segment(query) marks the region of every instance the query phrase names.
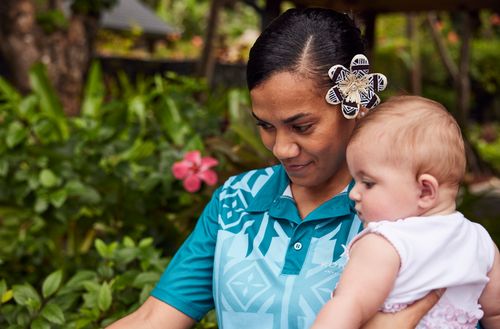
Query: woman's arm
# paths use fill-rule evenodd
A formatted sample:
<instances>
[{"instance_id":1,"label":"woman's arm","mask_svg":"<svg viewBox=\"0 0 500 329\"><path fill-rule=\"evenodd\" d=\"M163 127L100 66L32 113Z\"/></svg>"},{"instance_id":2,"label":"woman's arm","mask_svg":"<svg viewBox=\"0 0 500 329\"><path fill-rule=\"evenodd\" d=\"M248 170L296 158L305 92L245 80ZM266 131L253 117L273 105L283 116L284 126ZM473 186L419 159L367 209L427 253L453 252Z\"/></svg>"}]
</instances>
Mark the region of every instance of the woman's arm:
<instances>
[{"instance_id":1,"label":"woman's arm","mask_svg":"<svg viewBox=\"0 0 500 329\"><path fill-rule=\"evenodd\" d=\"M481 321L482 326L486 329L500 329L500 257L498 249L495 245L495 253L494 260L492 268L488 274L490 280L486 286L479 300L479 303L484 311L484 315Z\"/></svg>"},{"instance_id":2,"label":"woman's arm","mask_svg":"<svg viewBox=\"0 0 500 329\"><path fill-rule=\"evenodd\" d=\"M403 310L396 313L385 313L379 312L361 327L361 329L414 329L423 317L437 303L446 289L440 289L429 293L428 295L409 306Z\"/></svg>"},{"instance_id":3,"label":"woman's arm","mask_svg":"<svg viewBox=\"0 0 500 329\"><path fill-rule=\"evenodd\" d=\"M364 323L374 316L392 289L400 267L400 258L393 246L384 238L376 234L367 234L354 243L350 251L350 258L342 275L333 297L322 309L313 325L314 329L329 328L356 329L361 327Z\"/></svg>"},{"instance_id":4,"label":"woman's arm","mask_svg":"<svg viewBox=\"0 0 500 329\"><path fill-rule=\"evenodd\" d=\"M134 312L112 324L111 326L106 327L106 329L135 329L139 328L148 329L161 329L165 328L174 329L186 329L190 328L194 325L195 321L183 313L163 302L153 297L149 297L142 306L141 306Z\"/></svg>"}]
</instances>

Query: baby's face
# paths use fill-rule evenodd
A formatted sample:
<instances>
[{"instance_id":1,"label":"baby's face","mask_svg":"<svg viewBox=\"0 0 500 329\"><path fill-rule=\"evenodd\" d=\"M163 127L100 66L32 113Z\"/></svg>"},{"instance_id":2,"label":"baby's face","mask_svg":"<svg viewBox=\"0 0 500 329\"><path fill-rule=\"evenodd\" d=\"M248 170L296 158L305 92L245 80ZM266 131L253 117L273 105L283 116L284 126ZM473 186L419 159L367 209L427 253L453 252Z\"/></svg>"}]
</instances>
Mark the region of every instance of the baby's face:
<instances>
[{"instance_id":1,"label":"baby's face","mask_svg":"<svg viewBox=\"0 0 500 329\"><path fill-rule=\"evenodd\" d=\"M420 191L416 177L409 165L405 164L396 165L387 161L385 156L383 143L372 139L365 139L361 138L348 145L347 152L347 161L349 170L355 181L355 185L348 195L355 202L358 215L365 225L369 222L385 220L392 221L413 216L418 216L418 202Z\"/></svg>"}]
</instances>

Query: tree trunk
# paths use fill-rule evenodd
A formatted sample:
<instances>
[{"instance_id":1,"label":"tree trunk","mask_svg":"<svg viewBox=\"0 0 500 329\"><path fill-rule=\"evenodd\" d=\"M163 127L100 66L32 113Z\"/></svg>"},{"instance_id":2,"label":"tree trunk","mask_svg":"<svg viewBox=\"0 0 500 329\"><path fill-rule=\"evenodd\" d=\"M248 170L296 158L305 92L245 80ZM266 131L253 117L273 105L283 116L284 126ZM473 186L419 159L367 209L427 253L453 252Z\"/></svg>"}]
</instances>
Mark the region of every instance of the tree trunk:
<instances>
[{"instance_id":1,"label":"tree trunk","mask_svg":"<svg viewBox=\"0 0 500 329\"><path fill-rule=\"evenodd\" d=\"M461 43L459 65L456 65L452 58L443 38L440 33L436 28L436 17L434 13L428 14L427 19L428 26L437 48L439 55L453 82L456 92L456 97L457 109L451 111L463 131L468 169L472 177L488 177L495 174L495 169L488 163L481 158L479 153L475 148L468 138L467 129L467 125L470 101L470 82L469 73L470 51L471 28L470 13L464 12L463 17L464 21L461 33Z\"/></svg>"},{"instance_id":2,"label":"tree trunk","mask_svg":"<svg viewBox=\"0 0 500 329\"><path fill-rule=\"evenodd\" d=\"M83 89L84 79L92 54L93 42L97 29L97 18L83 15L71 15L67 29L62 29L49 33L44 32L36 21L36 9L34 0L0 0L0 50L7 65L11 70L12 81L22 92L28 92L30 88L28 72L34 63L41 62L47 66L49 77L59 95L65 111L69 115L77 115L80 109L81 95ZM51 1L49 6L60 6L60 1Z\"/></svg>"},{"instance_id":3,"label":"tree trunk","mask_svg":"<svg viewBox=\"0 0 500 329\"><path fill-rule=\"evenodd\" d=\"M421 71L420 48L419 46L420 42L419 37L418 20L418 16L414 13L408 13L407 16L407 36L410 41L411 67L410 71L411 81L411 89L413 94L420 95L422 94L422 78Z\"/></svg>"},{"instance_id":4,"label":"tree trunk","mask_svg":"<svg viewBox=\"0 0 500 329\"><path fill-rule=\"evenodd\" d=\"M207 28L201 56L198 66L198 75L206 78L210 86L212 85L213 75L215 70L216 60L216 54L215 52L217 39L216 39L219 22L220 11L224 3L224 0L212 0L211 2L209 15L208 19Z\"/></svg>"}]
</instances>

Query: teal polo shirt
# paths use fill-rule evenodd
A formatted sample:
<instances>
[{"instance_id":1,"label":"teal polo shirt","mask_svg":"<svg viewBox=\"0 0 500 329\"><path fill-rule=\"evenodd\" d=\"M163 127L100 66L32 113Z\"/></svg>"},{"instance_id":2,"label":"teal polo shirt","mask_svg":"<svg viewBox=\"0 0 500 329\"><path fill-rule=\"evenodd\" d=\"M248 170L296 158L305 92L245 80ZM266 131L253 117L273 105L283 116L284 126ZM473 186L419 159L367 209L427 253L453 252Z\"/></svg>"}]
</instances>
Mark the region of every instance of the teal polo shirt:
<instances>
[{"instance_id":1,"label":"teal polo shirt","mask_svg":"<svg viewBox=\"0 0 500 329\"><path fill-rule=\"evenodd\" d=\"M281 165L251 171L230 178L216 191L204 210L194 230L175 255L151 295L199 321L207 312L215 307L220 328L256 329L277 328L309 328L323 304L328 300L337 283L346 261L345 246L363 228L346 190L321 205L302 220L290 191L288 176Z\"/></svg>"}]
</instances>

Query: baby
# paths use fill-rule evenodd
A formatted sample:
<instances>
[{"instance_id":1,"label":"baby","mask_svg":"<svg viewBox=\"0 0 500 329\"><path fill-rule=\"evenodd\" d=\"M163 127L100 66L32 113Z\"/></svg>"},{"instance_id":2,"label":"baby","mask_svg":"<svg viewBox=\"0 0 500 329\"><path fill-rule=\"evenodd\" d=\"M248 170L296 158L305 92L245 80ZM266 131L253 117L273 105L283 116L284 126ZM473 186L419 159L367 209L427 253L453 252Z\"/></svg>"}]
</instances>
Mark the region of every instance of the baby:
<instances>
[{"instance_id":1,"label":"baby","mask_svg":"<svg viewBox=\"0 0 500 329\"><path fill-rule=\"evenodd\" d=\"M447 288L439 301L420 322L417 328L475 328L479 320L486 329L500 328L500 258L498 249L483 227L466 219L456 208L455 198L466 167L464 144L459 126L443 106L431 100L415 96L398 96L384 102L358 122L347 148L347 163L356 183L348 195L356 204L356 210L365 228L347 247L348 261L332 299L323 307L312 328L358 328L378 311L397 312L435 289Z\"/></svg>"}]
</instances>

